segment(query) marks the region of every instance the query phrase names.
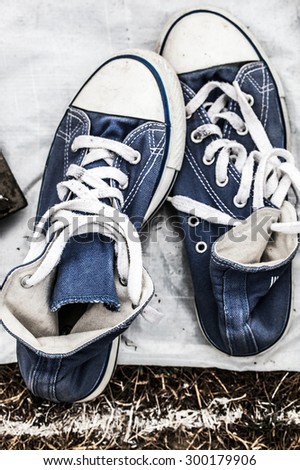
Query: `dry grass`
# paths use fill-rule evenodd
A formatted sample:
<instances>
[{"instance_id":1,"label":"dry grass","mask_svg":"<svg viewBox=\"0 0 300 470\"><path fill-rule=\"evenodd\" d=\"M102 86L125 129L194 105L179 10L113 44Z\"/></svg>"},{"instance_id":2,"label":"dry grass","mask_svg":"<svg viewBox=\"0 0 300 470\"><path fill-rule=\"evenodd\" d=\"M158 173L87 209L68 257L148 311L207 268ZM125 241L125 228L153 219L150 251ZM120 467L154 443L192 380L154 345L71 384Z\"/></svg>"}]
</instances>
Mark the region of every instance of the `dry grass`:
<instances>
[{"instance_id":1,"label":"dry grass","mask_svg":"<svg viewBox=\"0 0 300 470\"><path fill-rule=\"evenodd\" d=\"M240 373L211 369L129 367L119 366L104 394L89 404L58 405L32 396L25 387L19 373L17 365L0 366L0 398L2 422L2 449L189 449L300 449L300 400L299 396L300 374L283 372L261 373L246 372ZM195 420L178 420L178 416L196 416ZM168 417L175 415L178 421L168 423ZM211 423L210 411L218 419ZM18 425L22 430L25 423L28 427L23 431L18 432ZM227 415L235 418L227 422ZM107 419L103 428L103 416ZM14 427L10 429L8 423L13 423ZM152 423L149 429L145 423ZM210 419L205 418L207 411Z\"/></svg>"}]
</instances>

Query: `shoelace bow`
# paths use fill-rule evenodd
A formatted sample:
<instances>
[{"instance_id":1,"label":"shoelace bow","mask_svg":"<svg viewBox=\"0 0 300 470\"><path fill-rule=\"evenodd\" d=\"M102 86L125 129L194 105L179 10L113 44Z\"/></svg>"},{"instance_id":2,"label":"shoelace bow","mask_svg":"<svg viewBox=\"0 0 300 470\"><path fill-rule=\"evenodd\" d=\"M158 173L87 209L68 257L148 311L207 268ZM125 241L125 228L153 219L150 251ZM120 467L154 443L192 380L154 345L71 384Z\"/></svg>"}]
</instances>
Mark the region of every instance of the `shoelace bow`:
<instances>
[{"instance_id":1,"label":"shoelace bow","mask_svg":"<svg viewBox=\"0 0 300 470\"><path fill-rule=\"evenodd\" d=\"M141 159L140 153L125 144L104 138L83 135L75 138L72 145L72 150L89 149L85 156L81 166L71 163L66 175L69 179L61 182L57 186L58 195L61 202L50 208L41 218L34 231L29 252L24 262L35 260L44 251L50 240L53 241L42 262L35 272L24 281L24 287L34 286L46 278L60 261L63 251L69 239L76 235L91 233L103 234L114 240L117 257L117 268L120 280L123 284L127 284L129 298L134 306L139 306L142 290L142 256L141 245L138 233L128 217L119 211L117 201L123 206L124 201L122 191L128 184L128 177L120 170L112 166L116 155L122 158L131 164L137 164ZM90 169L84 168L92 163L103 159L108 165ZM115 181L118 186L112 186L105 181L106 179ZM108 198L111 202L111 206L100 200Z\"/></svg>"},{"instance_id":2,"label":"shoelace bow","mask_svg":"<svg viewBox=\"0 0 300 470\"><path fill-rule=\"evenodd\" d=\"M211 122L197 127L191 134L192 142L199 143L209 136L214 135L219 137L207 145L203 157L204 164L210 165L216 161L215 170L216 184L224 187L228 181L228 171L229 161L233 162L241 177L239 188L234 200L235 207L244 207L247 203L253 186L253 211L265 206L264 199L268 199L277 207L281 207L290 189L293 189L298 201L300 193L300 172L295 166L294 156L288 151L280 148L273 148L262 124L254 112L252 106L254 101L252 96L243 92L236 81L232 84L223 82L211 81L204 85L186 106L186 115L188 120L201 105L206 109ZM168 199L179 210L210 222L228 225L236 225L242 222L228 214L187 197L178 195ZM236 141L223 138L222 131L217 124L220 119L227 121L241 136L249 132L257 148L248 155L244 146ZM271 224L271 230L286 233L300 233L300 222L282 223ZM229 98L234 100L239 106L243 119L233 111L229 111L226 107ZM214 89L220 89L223 93L213 102L205 102Z\"/></svg>"}]
</instances>

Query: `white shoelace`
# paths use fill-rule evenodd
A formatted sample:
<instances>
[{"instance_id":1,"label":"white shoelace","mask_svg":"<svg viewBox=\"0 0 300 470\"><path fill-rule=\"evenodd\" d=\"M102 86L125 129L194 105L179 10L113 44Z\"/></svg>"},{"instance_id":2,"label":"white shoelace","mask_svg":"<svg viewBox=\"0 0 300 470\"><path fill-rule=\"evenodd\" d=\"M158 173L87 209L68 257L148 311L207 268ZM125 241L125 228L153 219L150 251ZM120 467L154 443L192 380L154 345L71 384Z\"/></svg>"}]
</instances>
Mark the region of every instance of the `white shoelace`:
<instances>
[{"instance_id":1,"label":"white shoelace","mask_svg":"<svg viewBox=\"0 0 300 470\"><path fill-rule=\"evenodd\" d=\"M228 182L228 167L231 160L241 175L241 179L238 191L234 198L234 204L238 207L244 207L249 199L254 177L253 192L253 210L265 207L264 198L268 199L277 207L281 207L290 189L294 190L298 201L300 193L300 172L295 166L294 158L289 151L278 148L273 148L262 124L254 112L252 106L254 101L252 96L242 92L237 81L232 84L215 81L211 81L204 85L186 106L186 114L188 120L201 105L205 107L212 124L204 124L195 129L191 134L191 139L196 143L201 142L210 135L217 135L220 139L214 139L206 148L203 157L204 164L211 165L217 157L215 168L215 176L217 185L225 187ZM228 225L236 225L242 222L221 211L187 197L178 195L168 199L179 210L210 222ZM220 119L227 121L238 133L243 134L249 133L258 150L253 150L248 156L245 147L236 141L223 138L221 130L217 124ZM300 233L300 221L291 223L273 223L270 230L289 234L294 233ZM226 109L228 98L236 101L240 108L243 119L235 113ZM220 89L224 92L212 103L206 101L210 93L216 89Z\"/></svg>"},{"instance_id":2,"label":"white shoelace","mask_svg":"<svg viewBox=\"0 0 300 470\"><path fill-rule=\"evenodd\" d=\"M50 240L53 241L42 262L35 272L24 280L23 287L30 287L37 284L47 277L58 264L68 240L75 235L91 233L103 234L114 240L117 257L117 268L120 280L123 284L127 284L129 298L134 306L139 306L142 290L142 256L141 245L138 233L128 217L119 211L117 201L122 205L124 201L122 191L128 184L128 177L120 170L112 166L116 155L121 157L131 164L137 164L141 157L139 152L124 144L108 139L83 135L75 138L72 145L72 150L89 149L82 162L82 166L71 164L67 172L67 177L72 178L58 184L57 189L59 198L61 202L52 207L45 213L36 226L28 254L24 262L28 262L37 258L45 249ZM87 165L103 159L108 165L86 170ZM119 187L111 187L104 179L114 180ZM108 199L112 202L110 206L98 199ZM70 199L71 194L76 197Z\"/></svg>"}]
</instances>

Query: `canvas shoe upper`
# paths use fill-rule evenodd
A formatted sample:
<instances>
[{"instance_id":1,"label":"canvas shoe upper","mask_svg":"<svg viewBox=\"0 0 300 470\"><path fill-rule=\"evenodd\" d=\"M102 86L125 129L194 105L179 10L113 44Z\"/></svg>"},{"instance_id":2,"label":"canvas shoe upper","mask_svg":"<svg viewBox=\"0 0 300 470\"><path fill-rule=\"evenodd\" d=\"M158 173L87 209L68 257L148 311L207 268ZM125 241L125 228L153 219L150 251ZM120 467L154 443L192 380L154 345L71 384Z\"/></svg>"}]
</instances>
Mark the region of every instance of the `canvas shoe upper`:
<instances>
[{"instance_id":1,"label":"canvas shoe upper","mask_svg":"<svg viewBox=\"0 0 300 470\"><path fill-rule=\"evenodd\" d=\"M184 163L169 200L177 210L185 234L185 244L194 286L196 309L200 325L207 339L217 348L230 355L243 356L260 353L276 343L286 329L291 312L291 262L297 251L299 226L295 208L286 198L290 189L299 192L300 175L294 164L294 158L287 150L288 126L282 88L278 79L274 75L262 50L241 25L221 11L207 8L183 12L171 20L165 29L158 47L159 51L174 67L180 78L186 105L187 133Z\"/></svg>"},{"instance_id":2,"label":"canvas shoe upper","mask_svg":"<svg viewBox=\"0 0 300 470\"><path fill-rule=\"evenodd\" d=\"M3 287L4 312L2 320L7 330L17 338L17 358L22 375L28 387L35 395L57 402L70 402L93 399L105 388L113 372L117 357L118 343L121 334L147 305L153 294L153 285L150 277L143 267L141 245L138 232L167 196L183 158L185 129L185 110L180 84L176 74L163 58L153 52L132 50L120 53L106 61L83 86L67 110L55 134L45 169L37 212L37 219L28 254L23 264L9 273Z\"/></svg>"}]
</instances>

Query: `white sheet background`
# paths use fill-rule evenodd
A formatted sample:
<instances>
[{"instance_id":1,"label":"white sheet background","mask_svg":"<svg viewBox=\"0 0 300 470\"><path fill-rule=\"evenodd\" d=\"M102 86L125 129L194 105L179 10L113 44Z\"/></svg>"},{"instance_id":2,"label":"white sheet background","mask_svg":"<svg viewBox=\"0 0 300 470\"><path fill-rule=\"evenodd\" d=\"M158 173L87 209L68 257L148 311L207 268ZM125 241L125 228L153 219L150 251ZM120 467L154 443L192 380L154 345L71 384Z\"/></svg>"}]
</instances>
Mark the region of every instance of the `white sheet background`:
<instances>
[{"instance_id":1,"label":"white sheet background","mask_svg":"<svg viewBox=\"0 0 300 470\"><path fill-rule=\"evenodd\" d=\"M34 216L40 187L40 180L50 145L57 126L67 106L83 83L105 59L118 50L133 47L153 49L163 26L172 14L181 9L211 5L222 7L248 26L263 46L281 77L285 89L292 130L292 144L295 155L299 162L297 151L300 147L300 0L251 0L246 2L239 0L210 1L176 0L169 1L153 0L51 0L0 0L0 146L29 202L26 209L0 222L0 283L10 269L21 263L27 251L28 220ZM300 371L300 324L299 311L300 255L294 263L295 299L293 317L287 334L272 350L253 358L230 358L211 347L200 333L193 308L193 295L188 268L181 244L164 240L170 232L163 221L157 223L144 247L145 263L155 282L157 292L152 304L165 315L159 324L152 324L139 317L126 333L121 345L118 363L127 364L214 367L236 370L289 370ZM15 343L7 333L0 329L0 363L15 362ZM159 214L167 215L166 205Z\"/></svg>"}]
</instances>

